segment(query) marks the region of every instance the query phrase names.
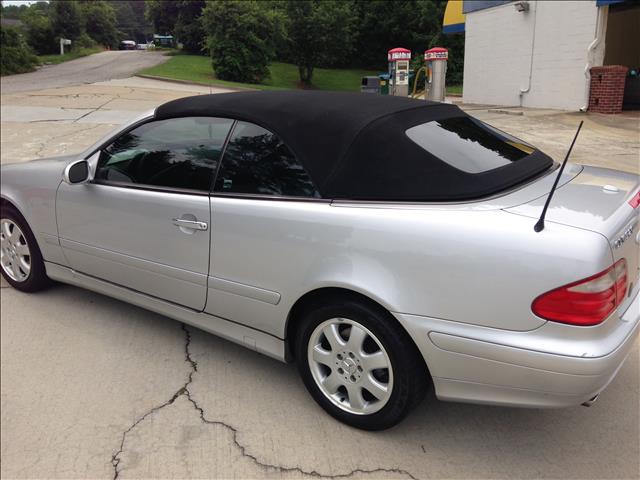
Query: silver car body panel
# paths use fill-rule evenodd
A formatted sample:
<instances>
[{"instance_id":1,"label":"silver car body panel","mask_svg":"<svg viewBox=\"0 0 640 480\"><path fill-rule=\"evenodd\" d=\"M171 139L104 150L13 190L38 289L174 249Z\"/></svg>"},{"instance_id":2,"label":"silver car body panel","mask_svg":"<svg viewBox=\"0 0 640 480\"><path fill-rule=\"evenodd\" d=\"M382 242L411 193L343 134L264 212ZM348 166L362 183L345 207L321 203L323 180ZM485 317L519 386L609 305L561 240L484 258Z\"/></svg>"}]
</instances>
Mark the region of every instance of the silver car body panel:
<instances>
[{"instance_id":1,"label":"silver car body panel","mask_svg":"<svg viewBox=\"0 0 640 480\"><path fill-rule=\"evenodd\" d=\"M210 270L213 276L280 294L282 298L277 304L266 304L251 297L218 289L210 284L206 311L282 338L286 337L284 320L294 303L305 294L319 288L338 287L364 294L390 311L418 315L428 312L433 317L513 331L535 330L547 322L531 313L531 301L541 293L579 278L585 278L612 265L612 256L607 241L601 235L558 224L549 227L544 237L536 237L529 219L509 214L499 209L478 209L472 204L450 208L431 206L404 208L381 208L343 203L298 202L213 196L211 200L213 232ZM502 298L502 292L508 292L509 300ZM555 265L549 270L547 261Z\"/></svg>"},{"instance_id":2,"label":"silver car body panel","mask_svg":"<svg viewBox=\"0 0 640 480\"><path fill-rule=\"evenodd\" d=\"M562 406L582 403L604 389L622 363L637 336L640 319L638 270L638 212L625 202L638 191L638 176L568 164L548 213L545 231L536 234L532 228L557 172L551 170L533 182L499 196L471 202L431 204L309 201L246 196L238 197L87 184L74 186L61 183L62 170L71 161L88 157L114 134L79 155L3 166L1 196L19 210L33 229L51 278L109 295L198 327L281 360L287 360L287 322L292 308L304 295L322 288L341 288L361 293L389 310L418 346L433 377L437 395L443 399L527 406ZM623 255L629 265L629 280L633 285L624 304L603 323L594 327L574 327L544 320L531 313L531 301L543 292L602 271ZM208 224L207 230L186 231L172 221L186 215ZM616 197L604 192L606 184L618 190ZM627 236L625 243L613 248L620 236Z\"/></svg>"},{"instance_id":3,"label":"silver car body panel","mask_svg":"<svg viewBox=\"0 0 640 480\"><path fill-rule=\"evenodd\" d=\"M638 336L640 328L640 298L637 288L631 302L623 314L615 313L598 326L584 328L549 322L537 330L529 332L509 332L436 319L399 314L394 315L415 340L429 367L438 399L528 407L563 407L584 403L604 390L622 365Z\"/></svg>"},{"instance_id":4,"label":"silver car body panel","mask_svg":"<svg viewBox=\"0 0 640 480\"><path fill-rule=\"evenodd\" d=\"M78 156L63 156L54 158L38 160L16 164L3 165L0 180L0 196L14 205L30 225L44 258L66 266L66 260L60 246L57 227L55 206L57 189L62 180L62 173L67 164L77 160Z\"/></svg>"},{"instance_id":5,"label":"silver car body panel","mask_svg":"<svg viewBox=\"0 0 640 480\"><path fill-rule=\"evenodd\" d=\"M57 217L60 242L69 266L75 270L199 311L205 307L210 244L210 230L193 230L175 225L173 219L182 218L210 223L209 199L207 195L183 194L96 184L74 185L62 183L57 192Z\"/></svg>"}]
</instances>

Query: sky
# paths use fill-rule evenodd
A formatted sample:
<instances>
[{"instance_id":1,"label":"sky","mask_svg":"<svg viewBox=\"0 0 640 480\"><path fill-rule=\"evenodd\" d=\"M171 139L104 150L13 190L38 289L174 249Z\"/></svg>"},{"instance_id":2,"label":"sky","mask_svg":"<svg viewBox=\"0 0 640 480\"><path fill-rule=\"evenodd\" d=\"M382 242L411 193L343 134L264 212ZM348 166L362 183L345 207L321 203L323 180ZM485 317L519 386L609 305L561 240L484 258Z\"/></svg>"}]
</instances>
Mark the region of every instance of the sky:
<instances>
[{"instance_id":1,"label":"sky","mask_svg":"<svg viewBox=\"0 0 640 480\"><path fill-rule=\"evenodd\" d=\"M29 5L33 3L37 3L36 0L2 0L2 5L6 6L13 5Z\"/></svg>"}]
</instances>

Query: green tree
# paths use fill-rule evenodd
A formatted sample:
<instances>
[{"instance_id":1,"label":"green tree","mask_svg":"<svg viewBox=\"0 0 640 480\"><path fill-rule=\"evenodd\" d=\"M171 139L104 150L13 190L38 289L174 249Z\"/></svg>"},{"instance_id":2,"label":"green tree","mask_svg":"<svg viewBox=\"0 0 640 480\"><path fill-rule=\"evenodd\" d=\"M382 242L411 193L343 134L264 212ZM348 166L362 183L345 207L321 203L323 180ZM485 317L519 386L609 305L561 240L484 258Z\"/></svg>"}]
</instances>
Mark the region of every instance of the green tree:
<instances>
[{"instance_id":1,"label":"green tree","mask_svg":"<svg viewBox=\"0 0 640 480\"><path fill-rule=\"evenodd\" d=\"M205 41L205 33L202 25L201 18L205 4L205 0L146 0L146 15L148 19L154 26L156 33L174 35L177 41L182 44L185 51L192 53L203 53L203 48Z\"/></svg>"},{"instance_id":2,"label":"green tree","mask_svg":"<svg viewBox=\"0 0 640 480\"><path fill-rule=\"evenodd\" d=\"M356 18L353 13L353 5L351 1L322 0L289 0L286 5L288 20L287 24L288 54L298 67L300 80L305 85L311 85L314 68L321 65L331 66L338 65L344 62L352 50Z\"/></svg>"},{"instance_id":3,"label":"green tree","mask_svg":"<svg viewBox=\"0 0 640 480\"><path fill-rule=\"evenodd\" d=\"M145 43L151 40L153 32L153 28L145 16L145 2L137 0L108 0L108 2L114 9L116 13L116 24L119 39L129 39L134 40L138 43Z\"/></svg>"},{"instance_id":4,"label":"green tree","mask_svg":"<svg viewBox=\"0 0 640 480\"><path fill-rule=\"evenodd\" d=\"M356 59L358 66L366 68L386 68L386 55L389 48L402 47L410 49L415 52L415 48L424 51L427 45L414 42L414 36L421 21L422 10L418 8L418 3L413 0L399 0L392 2L381 0L356 0L354 9L358 19L358 29L355 48L358 53Z\"/></svg>"},{"instance_id":5,"label":"green tree","mask_svg":"<svg viewBox=\"0 0 640 480\"><path fill-rule=\"evenodd\" d=\"M45 7L39 3L30 7L22 16L22 20L25 25L26 35L26 41L31 48L39 55L43 55L55 53L60 49L48 13L49 4L44 3Z\"/></svg>"},{"instance_id":6,"label":"green tree","mask_svg":"<svg viewBox=\"0 0 640 480\"><path fill-rule=\"evenodd\" d=\"M1 13L2 18L11 19L21 19L22 15L29 9L28 5L23 4L21 5L0 5Z\"/></svg>"},{"instance_id":7,"label":"green tree","mask_svg":"<svg viewBox=\"0 0 640 480\"><path fill-rule=\"evenodd\" d=\"M37 60L22 37L18 28L11 26L0 25L0 75L6 75L31 71L37 62Z\"/></svg>"},{"instance_id":8,"label":"green tree","mask_svg":"<svg viewBox=\"0 0 640 480\"><path fill-rule=\"evenodd\" d=\"M174 34L175 25L179 14L181 1L176 0L145 0L145 16L153 25L155 33L165 35L169 35Z\"/></svg>"},{"instance_id":9,"label":"green tree","mask_svg":"<svg viewBox=\"0 0 640 480\"><path fill-rule=\"evenodd\" d=\"M205 0L180 0L180 8L174 31L177 41L183 45L182 49L188 52L201 54L206 53L205 46L205 32L202 23L202 15L205 4Z\"/></svg>"},{"instance_id":10,"label":"green tree","mask_svg":"<svg viewBox=\"0 0 640 480\"><path fill-rule=\"evenodd\" d=\"M283 17L267 3L251 0L212 0L207 2L203 15L203 25L206 33L214 70L217 77L221 79L243 82L258 83L269 75L268 65L275 55L275 47L279 37L283 35Z\"/></svg>"},{"instance_id":11,"label":"green tree","mask_svg":"<svg viewBox=\"0 0 640 480\"><path fill-rule=\"evenodd\" d=\"M437 0L396 0L392 2L385 0L355 0L354 10L358 27L355 42L355 49L357 54L354 58L358 67L386 70L386 53L390 48L403 47L412 50L415 61L411 64L422 64L423 51L435 46L441 46L449 49L447 84L458 84L462 82L464 50L464 35L459 34L449 35L442 35L442 24L446 2Z\"/></svg>"},{"instance_id":12,"label":"green tree","mask_svg":"<svg viewBox=\"0 0 640 480\"><path fill-rule=\"evenodd\" d=\"M114 8L108 3L102 0L86 0L81 2L81 12L84 18L85 29L87 34L96 42L104 46L117 47L118 41L118 32L116 26L116 13Z\"/></svg>"},{"instance_id":13,"label":"green tree","mask_svg":"<svg viewBox=\"0 0 640 480\"><path fill-rule=\"evenodd\" d=\"M76 1L56 0L52 0L50 9L51 9L50 17L54 33L57 36L73 40L77 39L84 32L84 21L80 7Z\"/></svg>"}]
</instances>

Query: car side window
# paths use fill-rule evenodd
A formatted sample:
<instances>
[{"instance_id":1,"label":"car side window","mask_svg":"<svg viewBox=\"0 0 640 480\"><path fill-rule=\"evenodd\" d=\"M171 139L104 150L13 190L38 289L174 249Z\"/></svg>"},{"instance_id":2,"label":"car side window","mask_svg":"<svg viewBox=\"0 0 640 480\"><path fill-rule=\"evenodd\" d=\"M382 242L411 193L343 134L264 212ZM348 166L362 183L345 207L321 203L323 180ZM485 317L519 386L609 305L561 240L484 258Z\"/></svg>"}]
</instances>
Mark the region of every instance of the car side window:
<instances>
[{"instance_id":1,"label":"car side window","mask_svg":"<svg viewBox=\"0 0 640 480\"><path fill-rule=\"evenodd\" d=\"M251 194L320 198L320 195L310 177L296 157L277 135L263 128L253 124L239 121L235 126L225 151L221 166L216 181L214 191L224 193Z\"/></svg>"},{"instance_id":2,"label":"car side window","mask_svg":"<svg viewBox=\"0 0 640 480\"><path fill-rule=\"evenodd\" d=\"M224 143L234 120L208 117L184 117L150 122L142 125L120 136L111 144L102 150L95 177L98 182L102 181L170 188L210 191L212 181L216 171Z\"/></svg>"}]
</instances>

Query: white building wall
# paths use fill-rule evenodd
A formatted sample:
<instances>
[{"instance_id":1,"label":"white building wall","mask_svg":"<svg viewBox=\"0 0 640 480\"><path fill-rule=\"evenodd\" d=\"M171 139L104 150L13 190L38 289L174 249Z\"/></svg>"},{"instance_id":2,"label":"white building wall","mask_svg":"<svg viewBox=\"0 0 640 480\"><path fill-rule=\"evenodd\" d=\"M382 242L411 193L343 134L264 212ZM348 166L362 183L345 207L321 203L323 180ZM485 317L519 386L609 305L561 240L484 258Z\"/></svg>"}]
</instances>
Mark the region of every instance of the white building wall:
<instances>
[{"instance_id":1,"label":"white building wall","mask_svg":"<svg viewBox=\"0 0 640 480\"><path fill-rule=\"evenodd\" d=\"M466 17L465 59L463 97L464 103L472 103L577 110L584 106L588 86L584 73L585 66L589 60L588 48L595 38L598 9L594 0L581 1L530 1L530 11L518 12L512 3L468 13ZM594 65L601 65L604 49L604 38L590 58ZM520 90L528 88L530 71L531 79L529 91L520 95Z\"/></svg>"}]
</instances>

